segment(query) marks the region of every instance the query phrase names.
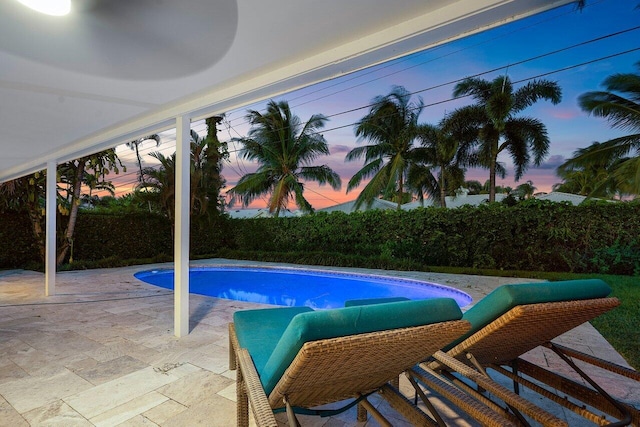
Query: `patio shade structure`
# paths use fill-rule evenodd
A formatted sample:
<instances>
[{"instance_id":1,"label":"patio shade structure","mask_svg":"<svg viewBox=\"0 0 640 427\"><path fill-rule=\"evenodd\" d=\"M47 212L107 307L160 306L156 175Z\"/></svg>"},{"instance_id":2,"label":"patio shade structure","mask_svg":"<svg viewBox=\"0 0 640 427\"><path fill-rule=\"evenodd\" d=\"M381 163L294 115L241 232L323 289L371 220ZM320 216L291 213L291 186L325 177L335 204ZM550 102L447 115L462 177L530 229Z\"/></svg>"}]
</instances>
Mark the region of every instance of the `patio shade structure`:
<instances>
[{"instance_id":1,"label":"patio shade structure","mask_svg":"<svg viewBox=\"0 0 640 427\"><path fill-rule=\"evenodd\" d=\"M150 0L72 0L71 13L60 17L40 14L13 0L0 2L0 183L44 169L55 171L56 165L167 129L177 127L176 228L175 334L180 337L188 333L188 246L189 219L184 194L189 194L189 122L198 120L417 51L572 2L568 0L354 0L350 1L274 0L267 2L256 0L185 0L178 2ZM55 257L47 256L46 277L47 294L55 294ZM55 221L47 221L47 248L55 250ZM47 204L54 207L55 185L48 185Z\"/></svg>"}]
</instances>

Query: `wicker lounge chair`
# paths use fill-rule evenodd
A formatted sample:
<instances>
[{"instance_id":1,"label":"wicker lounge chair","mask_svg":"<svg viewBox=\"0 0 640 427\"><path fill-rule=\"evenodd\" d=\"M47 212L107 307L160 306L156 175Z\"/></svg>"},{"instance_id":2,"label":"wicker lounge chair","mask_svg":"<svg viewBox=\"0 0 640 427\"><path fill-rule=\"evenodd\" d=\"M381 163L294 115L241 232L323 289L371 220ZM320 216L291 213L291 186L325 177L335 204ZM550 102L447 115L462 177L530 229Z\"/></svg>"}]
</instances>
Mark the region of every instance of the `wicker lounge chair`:
<instances>
[{"instance_id":1,"label":"wicker lounge chair","mask_svg":"<svg viewBox=\"0 0 640 427\"><path fill-rule=\"evenodd\" d=\"M399 413L414 425L435 425L434 421L419 410L399 392L396 386L400 374L424 359L425 351L434 352L469 330L469 323L459 320L463 314L453 300L444 298L430 300L393 302L320 311L299 307L239 311L234 314L234 323L230 324L230 369L237 369L237 406L239 426L248 426L250 406L258 426L276 426L274 412L286 411L290 425L299 425L295 413L319 415L330 415L358 404L358 418L366 417L365 409L383 425L391 425L367 400L368 395L378 392ZM482 405L476 405L476 411L496 425L509 425L508 420ZM343 402L348 399L349 403L342 409L321 410L315 407L334 402Z\"/></svg>"},{"instance_id":2,"label":"wicker lounge chair","mask_svg":"<svg viewBox=\"0 0 640 427\"><path fill-rule=\"evenodd\" d=\"M615 400L571 360L576 359L640 382L640 373L553 343L552 339L618 306L619 300L608 297L611 289L601 280L577 280L571 281L513 285L506 285L498 288L465 313L463 318L471 323L471 329L464 335L433 355L431 361L407 372L408 376L428 387L433 387L435 382L444 380L457 385L460 389L497 411L503 410L482 392L482 382L487 380L486 369L490 368L512 380L515 392L519 394L521 385L574 412L588 421L601 425L607 425L612 422L602 416L607 414L616 420L614 425L640 424L640 412L635 408ZM522 359L521 355L539 346L543 346L552 350L589 386ZM507 404L503 414L516 422L526 423L522 413L531 417L531 413L514 408L508 395L502 402ZM557 420L540 418L535 420L544 425L557 424ZM461 382L460 374L467 378Z\"/></svg>"}]
</instances>

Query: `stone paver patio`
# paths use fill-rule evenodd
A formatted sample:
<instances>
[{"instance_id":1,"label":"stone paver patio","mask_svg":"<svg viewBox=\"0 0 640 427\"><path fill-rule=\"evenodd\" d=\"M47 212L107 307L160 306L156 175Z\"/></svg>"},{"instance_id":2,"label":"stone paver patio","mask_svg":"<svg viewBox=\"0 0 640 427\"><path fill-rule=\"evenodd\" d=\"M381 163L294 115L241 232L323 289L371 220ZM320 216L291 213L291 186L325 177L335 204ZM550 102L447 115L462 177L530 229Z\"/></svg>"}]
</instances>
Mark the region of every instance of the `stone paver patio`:
<instances>
[{"instance_id":1,"label":"stone paver patio","mask_svg":"<svg viewBox=\"0 0 640 427\"><path fill-rule=\"evenodd\" d=\"M0 426L231 426L235 425L235 372L228 370L228 342L227 325L236 310L258 307L262 305L194 295L190 297L190 336L179 339L173 335L173 292L142 283L132 276L136 271L159 267L172 268L172 263L99 270L64 272L57 275L57 295L44 297L44 275L27 271L0 271ZM412 272L390 272L369 270L330 268L344 270L417 278L456 287L468 293L477 301L499 285L526 281L519 279ZM619 364L627 364L590 325L586 324L561 337L561 342ZM640 406L640 384L610 380L605 376L597 377L610 393L636 406ZM355 409L338 416L326 419L302 417L303 425L326 426L355 425ZM447 421L453 425L474 425L467 419L444 407ZM557 362L541 351L528 355L539 363L553 366ZM193 265L224 264L266 264L225 260L194 261ZM584 425L558 409L549 408L560 416L566 416L572 425ZM381 411L388 412L385 404L378 401ZM377 425L373 420L360 425Z\"/></svg>"}]
</instances>

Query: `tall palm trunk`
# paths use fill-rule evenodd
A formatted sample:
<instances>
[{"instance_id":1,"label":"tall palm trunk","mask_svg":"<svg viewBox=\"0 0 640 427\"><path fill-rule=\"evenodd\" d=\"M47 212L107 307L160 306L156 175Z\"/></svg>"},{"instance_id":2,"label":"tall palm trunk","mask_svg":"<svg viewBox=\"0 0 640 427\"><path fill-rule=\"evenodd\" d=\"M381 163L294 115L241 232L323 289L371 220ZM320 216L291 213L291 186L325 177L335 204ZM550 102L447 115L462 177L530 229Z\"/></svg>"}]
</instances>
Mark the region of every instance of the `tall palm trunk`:
<instances>
[{"instance_id":1,"label":"tall palm trunk","mask_svg":"<svg viewBox=\"0 0 640 427\"><path fill-rule=\"evenodd\" d=\"M398 193L397 210L400 211L403 200L403 176L401 171L399 178L399 188Z\"/></svg>"},{"instance_id":2,"label":"tall palm trunk","mask_svg":"<svg viewBox=\"0 0 640 427\"><path fill-rule=\"evenodd\" d=\"M143 170L141 162L141 157L139 151L139 143L137 140L134 144L135 152L140 174L140 181L146 192L147 188L147 185L144 177ZM151 201L147 201L149 211L151 214L152 210Z\"/></svg>"},{"instance_id":3,"label":"tall palm trunk","mask_svg":"<svg viewBox=\"0 0 640 427\"><path fill-rule=\"evenodd\" d=\"M78 162L78 166L74 180L74 185L69 216L69 220L63 242L59 250L56 262L57 265L61 265L65 258L72 244L76 224L78 215L80 194L81 194L82 179L84 174L86 160L80 159Z\"/></svg>"},{"instance_id":4,"label":"tall palm trunk","mask_svg":"<svg viewBox=\"0 0 640 427\"><path fill-rule=\"evenodd\" d=\"M446 208L446 201L445 196L446 198L445 187L445 167L441 165L440 170L440 206L444 208Z\"/></svg>"},{"instance_id":5,"label":"tall palm trunk","mask_svg":"<svg viewBox=\"0 0 640 427\"><path fill-rule=\"evenodd\" d=\"M136 141L134 145L135 152L140 174L140 180L146 190L146 183L144 177L144 173L143 175L142 170L141 157L139 151L139 143Z\"/></svg>"},{"instance_id":6,"label":"tall palm trunk","mask_svg":"<svg viewBox=\"0 0 640 427\"><path fill-rule=\"evenodd\" d=\"M489 198L489 202L495 202L496 191L496 159L492 157L491 161L490 162L490 181Z\"/></svg>"}]
</instances>

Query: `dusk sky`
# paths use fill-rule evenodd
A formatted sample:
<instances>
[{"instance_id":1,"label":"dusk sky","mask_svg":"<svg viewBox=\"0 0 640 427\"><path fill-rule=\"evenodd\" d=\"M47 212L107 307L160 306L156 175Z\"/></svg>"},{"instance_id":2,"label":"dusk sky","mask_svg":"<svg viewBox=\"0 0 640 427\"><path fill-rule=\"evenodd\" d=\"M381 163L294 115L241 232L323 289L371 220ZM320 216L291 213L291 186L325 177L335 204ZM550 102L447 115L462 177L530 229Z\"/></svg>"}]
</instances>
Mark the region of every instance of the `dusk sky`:
<instances>
[{"instance_id":1,"label":"dusk sky","mask_svg":"<svg viewBox=\"0 0 640 427\"><path fill-rule=\"evenodd\" d=\"M635 64L640 62L640 12L638 0L587 0L587 7L580 12L570 5L458 40L358 72L281 96L274 100L287 100L294 114L304 122L313 114L322 113L330 118L322 133L330 146L331 156L316 159L315 165L327 164L341 176L343 184L340 192L310 182L305 185L305 197L316 209L355 199L364 185L346 194L347 181L363 166L362 161L344 163L346 152L368 141L357 141L354 132L354 124L367 114L369 104L374 97L388 94L394 85L403 86L414 94L412 100L422 97L425 107L418 122L435 124L441 120L445 113L472 102L469 98L451 99L455 84L466 77L475 76L489 80L507 73L516 89L535 77L556 81L562 89L562 102L555 106L546 101L540 101L520 114L537 118L546 125L551 143L549 156L540 167L530 167L519 183L515 182L510 158L505 156L498 158L507 168L506 179L498 179L498 185L514 187L530 179L538 191L550 192L553 184L561 182L555 173L556 167L580 148L621 135L620 131L612 130L605 120L589 116L578 108L577 99L582 93L601 89L600 83L610 74L639 72ZM218 135L222 141L228 141L232 157L222 170L228 189L234 186L241 175L255 170L255 166L237 157L235 151L242 147L231 139L246 135L249 128L245 119L247 109L263 110L266 101L228 112ZM117 178L118 195L132 191L136 181L137 167L132 163L133 151L118 146L118 154L128 165L126 173ZM161 134L163 144L145 143L141 148L145 165L152 165L154 159L147 154L159 150L170 156L175 150L175 130ZM466 179L484 182L489 178L488 170L467 170ZM206 131L204 122L195 122L191 127L203 136ZM264 207L266 198L253 203L250 207Z\"/></svg>"}]
</instances>

